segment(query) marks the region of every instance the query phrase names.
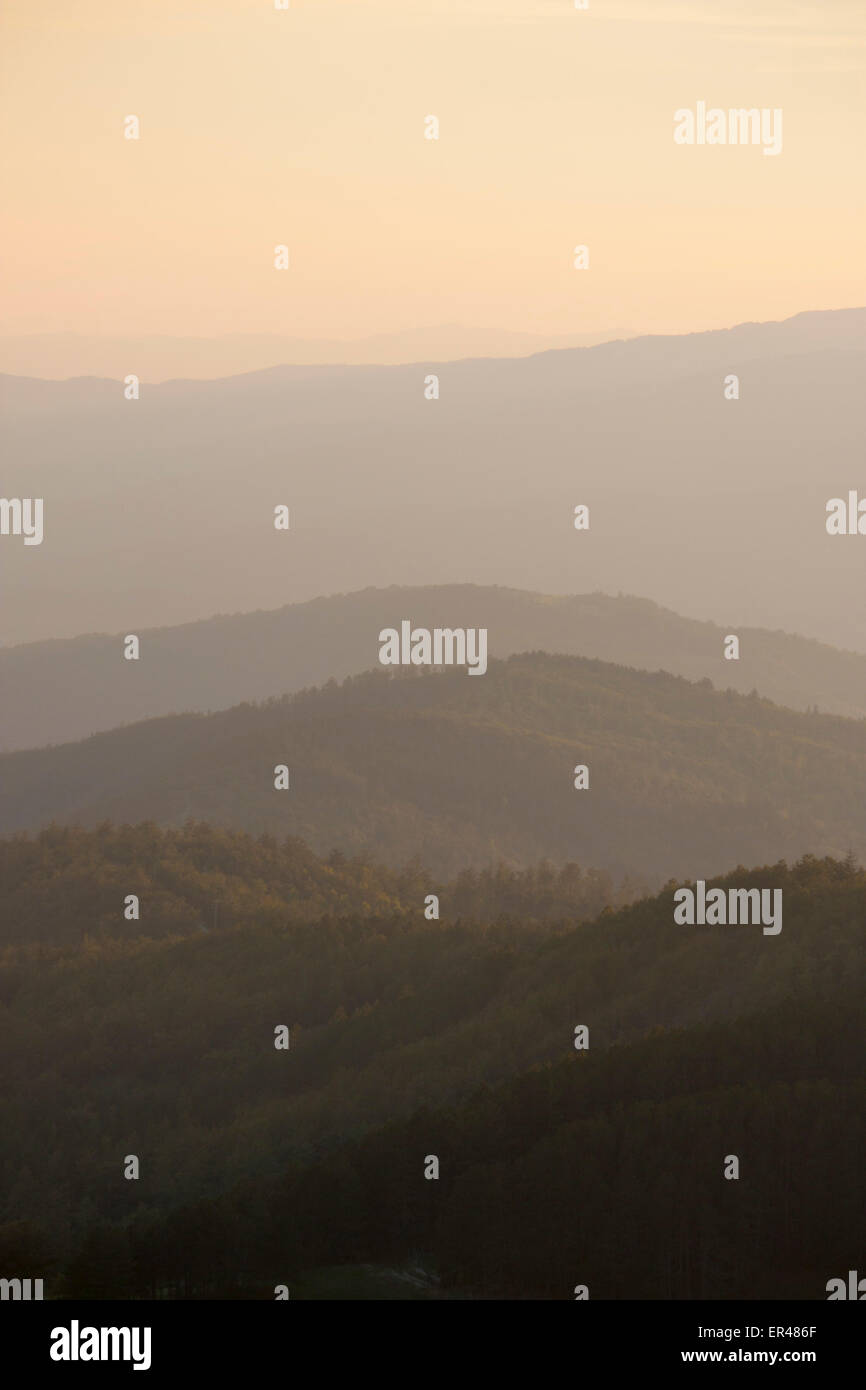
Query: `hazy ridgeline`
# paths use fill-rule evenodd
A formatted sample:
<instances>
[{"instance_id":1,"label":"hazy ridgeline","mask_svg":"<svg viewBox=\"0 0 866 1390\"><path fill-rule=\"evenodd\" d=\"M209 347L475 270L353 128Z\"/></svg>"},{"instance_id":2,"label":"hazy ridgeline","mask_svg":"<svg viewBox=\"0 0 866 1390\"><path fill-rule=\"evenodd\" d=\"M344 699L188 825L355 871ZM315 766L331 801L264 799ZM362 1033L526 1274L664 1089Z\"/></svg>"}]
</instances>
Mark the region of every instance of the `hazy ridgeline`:
<instances>
[{"instance_id":1,"label":"hazy ridgeline","mask_svg":"<svg viewBox=\"0 0 866 1390\"><path fill-rule=\"evenodd\" d=\"M126 633L378 585L475 582L557 593L626 591L716 623L795 631L837 646L866 652L866 615L850 598L863 582L857 539L826 534L825 503L859 484L866 413L862 385L866 363L866 309L850 309L679 337L649 337L528 357L395 366L279 367L222 380L142 384L139 400L125 399L123 380L1 378L6 495L45 498L45 540L38 550L3 544L4 583L16 591L16 604L4 607L0 643L24 642L103 631ZM273 508L282 502L291 509L291 532L273 531ZM576 504L590 507L590 531L576 533L571 522ZM739 376L739 400L725 399L728 374ZM439 378L439 399L425 399L425 380Z\"/></svg>"},{"instance_id":2,"label":"hazy ridgeline","mask_svg":"<svg viewBox=\"0 0 866 1390\"><path fill-rule=\"evenodd\" d=\"M866 853L862 808L866 763L866 721L792 711L763 700L662 673L643 672L588 659L535 653L492 663L486 674L378 671L284 698L214 714L164 717L63 746L8 754L0 758L0 834L62 821L84 825L149 820L178 827L191 818L258 833L302 838L319 854L338 849L397 867L417 858L439 877L502 860L521 866L544 857L636 877L657 886L672 876L697 878L745 864L816 854ZM588 767L589 790L575 790L574 769ZM276 766L288 768L289 788L275 791Z\"/></svg>"},{"instance_id":3,"label":"hazy ridgeline","mask_svg":"<svg viewBox=\"0 0 866 1390\"><path fill-rule=\"evenodd\" d=\"M377 633L409 616L418 626L487 627L492 658L533 650L597 658L647 670L660 670L748 693L753 691L786 706L860 718L866 716L866 654L841 650L787 633L738 627L742 655L737 662L723 659L727 627L682 617L641 598L598 594L552 596L464 584L374 589L286 606L278 610L224 616L186 625L140 631L141 659L133 665L122 659L124 632L0 648L0 752L60 743L156 715L224 709L248 700L260 700L364 672L377 665Z\"/></svg>"}]
</instances>

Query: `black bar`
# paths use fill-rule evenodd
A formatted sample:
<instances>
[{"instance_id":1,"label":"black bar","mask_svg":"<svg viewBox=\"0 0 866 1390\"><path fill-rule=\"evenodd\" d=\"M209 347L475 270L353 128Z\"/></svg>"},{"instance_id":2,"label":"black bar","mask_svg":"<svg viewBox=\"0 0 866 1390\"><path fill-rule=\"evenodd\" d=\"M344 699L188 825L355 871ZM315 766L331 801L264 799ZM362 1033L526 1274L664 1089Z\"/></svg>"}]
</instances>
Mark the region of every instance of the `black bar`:
<instances>
[{"instance_id":1,"label":"black bar","mask_svg":"<svg viewBox=\"0 0 866 1390\"><path fill-rule=\"evenodd\" d=\"M310 1385L344 1363L355 1379L373 1373L404 1381L427 1380L438 1365L450 1381L459 1365L471 1370L465 1354L470 1351L486 1381L499 1364L511 1378L524 1360L534 1364L538 1382L570 1373L616 1374L631 1370L646 1376L689 1365L806 1365L823 1375L841 1370L854 1375L861 1358L866 1311L845 1302L576 1302L568 1310L540 1309L538 1300L512 1303L446 1300L411 1304L407 1311L371 1322L371 1304L318 1305L290 1300L269 1302L81 1302L6 1303L0 1306L4 1370L15 1358L22 1374L49 1371L53 1377L87 1374L134 1375L132 1358L151 1363L139 1373L156 1379L187 1370L217 1376L254 1373L256 1386L282 1368L288 1380L301 1370ZM117 1338L117 1346L130 1360L53 1360L50 1348L70 1353L102 1346L89 1332L91 1328L129 1329L129 1339ZM110 1357L113 1341L105 1339L105 1352Z\"/></svg>"}]
</instances>

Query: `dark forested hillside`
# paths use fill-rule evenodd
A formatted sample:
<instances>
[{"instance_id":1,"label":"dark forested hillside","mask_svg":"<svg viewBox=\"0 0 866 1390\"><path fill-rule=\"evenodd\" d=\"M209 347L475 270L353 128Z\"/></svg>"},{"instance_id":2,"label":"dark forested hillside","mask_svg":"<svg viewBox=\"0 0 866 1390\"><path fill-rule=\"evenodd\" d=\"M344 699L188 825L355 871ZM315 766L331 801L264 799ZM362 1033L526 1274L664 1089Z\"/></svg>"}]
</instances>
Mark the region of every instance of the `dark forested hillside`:
<instances>
[{"instance_id":1,"label":"dark forested hillside","mask_svg":"<svg viewBox=\"0 0 866 1390\"><path fill-rule=\"evenodd\" d=\"M381 1264L421 1264L430 1287L453 1296L571 1297L574 1284L589 1283L594 1297L822 1297L825 1280L855 1265L865 1232L856 1179L863 1143L866 874L849 862L811 859L730 874L724 885L782 888L785 926L777 937L755 927L683 927L673 922L671 889L588 922L425 921L421 912L287 919L170 939L104 937L73 945L7 946L0 958L0 1048L6 1061L0 1088L0 1250L23 1250L52 1268L53 1291L88 1296L225 1293L267 1297L275 1282L320 1289L325 1268ZM739 1181L724 1181L723 1161L733 1153L743 1165ZM138 1181L122 1178L128 1154L141 1161ZM574 1029L589 1028L589 1049L574 1051ZM429 1155L440 1159L439 1181L422 1176ZM289 1026L290 1048L274 1048L274 1029Z\"/></svg>"},{"instance_id":2,"label":"dark forested hillside","mask_svg":"<svg viewBox=\"0 0 866 1390\"><path fill-rule=\"evenodd\" d=\"M358 855L395 866L416 858L439 877L501 860L520 865L545 857L638 875L658 885L670 876L707 876L737 864L817 853L866 852L862 789L866 780L866 721L801 713L663 673L650 674L591 660L534 653L491 664L485 676L471 677L463 670L391 676L382 670L289 697L208 716L185 715L152 720L70 745L0 757L0 831L33 828L54 820L86 824L147 820L178 826L193 817L258 833L302 838L318 853ZM573 770L580 763L589 767L589 790L574 790ZM277 764L290 770L289 790L273 787Z\"/></svg>"}]
</instances>

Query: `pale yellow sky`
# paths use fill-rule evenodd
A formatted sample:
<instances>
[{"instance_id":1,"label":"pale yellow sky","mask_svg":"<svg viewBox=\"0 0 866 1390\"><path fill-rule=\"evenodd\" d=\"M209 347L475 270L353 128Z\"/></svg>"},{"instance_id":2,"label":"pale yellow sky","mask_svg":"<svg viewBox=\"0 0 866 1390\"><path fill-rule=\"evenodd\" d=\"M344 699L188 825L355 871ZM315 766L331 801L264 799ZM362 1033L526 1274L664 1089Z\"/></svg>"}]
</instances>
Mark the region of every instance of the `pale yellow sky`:
<instances>
[{"instance_id":1,"label":"pale yellow sky","mask_svg":"<svg viewBox=\"0 0 866 1390\"><path fill-rule=\"evenodd\" d=\"M4 290L2 332L209 335L237 331L351 339L447 322L549 335L605 331L680 332L866 303L863 270L866 11L860 0L593 1L585 13L563 0L297 0L286 13L274 11L273 0L45 0L6 0L0 17ZM673 142L673 112L697 104L783 108L783 151L777 158L752 147L682 147ZM590 245L590 271L572 269L574 244ZM274 244L290 246L291 270L273 270ZM439 142L424 140L424 117L432 112L442 123ZM140 141L123 139L124 116L141 120Z\"/></svg>"}]
</instances>

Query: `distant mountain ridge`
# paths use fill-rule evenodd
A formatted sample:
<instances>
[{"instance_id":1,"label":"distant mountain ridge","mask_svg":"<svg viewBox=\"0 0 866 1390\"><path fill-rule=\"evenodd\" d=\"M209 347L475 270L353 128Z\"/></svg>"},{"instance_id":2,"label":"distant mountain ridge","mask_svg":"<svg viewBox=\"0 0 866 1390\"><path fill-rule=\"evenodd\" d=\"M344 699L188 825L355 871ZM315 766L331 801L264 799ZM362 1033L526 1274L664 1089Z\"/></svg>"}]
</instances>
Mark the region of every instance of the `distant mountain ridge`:
<instances>
[{"instance_id":1,"label":"distant mountain ridge","mask_svg":"<svg viewBox=\"0 0 866 1390\"><path fill-rule=\"evenodd\" d=\"M550 596L491 586L444 585L408 588L371 589L248 614L223 615L192 624L141 631L141 660L124 661L122 634L94 635L0 649L0 751L61 743L156 715L219 710L247 700L257 701L376 668L379 631L408 617L416 626L487 626L491 657L503 659L530 650L585 656L647 670L661 670L749 693L752 689L780 704L858 718L866 717L866 655L836 649L792 634L740 628L741 660L724 660L725 627L680 616L649 601L622 595Z\"/></svg>"},{"instance_id":2,"label":"distant mountain ridge","mask_svg":"<svg viewBox=\"0 0 866 1390\"><path fill-rule=\"evenodd\" d=\"M395 364L432 358L451 360L474 356L515 356L612 340L620 333L544 334L446 324L345 340L293 337L278 333L231 333L206 337L148 334L126 337L72 333L53 333L0 335L0 373L56 380L86 377L123 378L133 365L141 380L151 382L184 379L210 379L269 368L279 363L296 365Z\"/></svg>"},{"instance_id":3,"label":"distant mountain ridge","mask_svg":"<svg viewBox=\"0 0 866 1390\"><path fill-rule=\"evenodd\" d=\"M681 347L680 365L697 369L734 349L742 360L765 355L768 347L791 353L809 353L826 348L861 351L866 347L866 306L829 310L808 310L777 321L745 321L728 328L703 329L681 334L631 333L553 335L550 347L537 346L546 335L523 332L472 330L450 325L402 333L382 333L363 339L339 341L291 338L278 334L233 333L212 338L145 335L140 340L149 356L154 349L180 353L211 348L215 367L222 353L221 370L170 373L149 384L168 386L194 381L225 380L278 372L375 367L461 363L514 357L538 359L557 354L594 352L583 361L602 362L609 354L647 367L659 345ZM59 332L55 334L0 335L0 379L62 382L123 380L136 354L136 341ZM64 351L81 351L101 359L117 358L116 370L58 370ZM6 364L18 355L37 361L41 350L54 351L56 363L49 371L14 369ZM250 356L232 368L246 346ZM458 348L455 341L462 333L464 341ZM257 361L270 352L271 360ZM479 348L485 337L489 347Z\"/></svg>"},{"instance_id":4,"label":"distant mountain ridge","mask_svg":"<svg viewBox=\"0 0 866 1390\"><path fill-rule=\"evenodd\" d=\"M562 594L597 591L637 593L686 615L723 624L799 632L845 649L866 652L866 609L860 601L863 538L826 534L826 502L857 488L865 494L862 441L866 432L866 311L859 308L677 337L646 337L517 358L430 359L397 366L280 366L216 380L143 384L138 400L125 399L122 380L0 378L5 496L45 498L45 540L36 548L4 536L1 557L5 601L0 614L0 644L101 632L132 632L376 586L472 583ZM274 506L290 507L291 530L274 531ZM574 507L590 507L590 529L574 531ZM427 378L438 377L438 399L424 394ZM727 398L724 383L738 377L739 398Z\"/></svg>"}]
</instances>

